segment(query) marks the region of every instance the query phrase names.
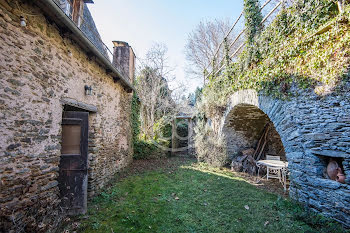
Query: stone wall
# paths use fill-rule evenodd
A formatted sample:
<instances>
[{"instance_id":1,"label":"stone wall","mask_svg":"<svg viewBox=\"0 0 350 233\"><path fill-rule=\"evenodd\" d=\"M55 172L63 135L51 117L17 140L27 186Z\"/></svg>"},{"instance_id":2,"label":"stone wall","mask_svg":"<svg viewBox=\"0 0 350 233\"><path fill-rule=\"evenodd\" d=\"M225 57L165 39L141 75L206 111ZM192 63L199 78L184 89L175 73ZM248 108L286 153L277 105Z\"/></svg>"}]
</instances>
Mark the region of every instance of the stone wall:
<instances>
[{"instance_id":1,"label":"stone wall","mask_svg":"<svg viewBox=\"0 0 350 233\"><path fill-rule=\"evenodd\" d=\"M133 83L134 79L135 67L135 63L136 57L131 47L128 43L121 41L113 41L114 46L113 49L113 57L112 62L114 66L119 67L121 72L130 82L131 83Z\"/></svg>"},{"instance_id":2,"label":"stone wall","mask_svg":"<svg viewBox=\"0 0 350 233\"><path fill-rule=\"evenodd\" d=\"M280 136L285 150L287 159L289 163L290 177L290 196L306 205L310 208L327 216L333 218L349 227L350 223L350 132L350 95L349 88L323 96L318 96L311 90L301 90L293 87L294 98L285 101L261 95L253 90L245 90L239 91L232 95L224 115L221 119L219 132L229 138L230 134L225 134L230 123L230 116L236 107L243 104L257 107L267 115L273 123L277 132ZM346 184L339 183L324 177L325 160L330 157L335 157L342 158L346 177Z\"/></svg>"},{"instance_id":3,"label":"stone wall","mask_svg":"<svg viewBox=\"0 0 350 233\"><path fill-rule=\"evenodd\" d=\"M18 232L43 232L54 227L60 222L63 215L57 207L60 203L57 178L59 169L62 113L64 107L62 102L63 98L68 98L97 107L98 112L89 114L89 180L88 189L90 197L97 193L110 179L117 171L126 166L132 160L131 137L131 129L129 119L131 107L131 94L126 92L120 84L114 82L111 76L107 75L104 69L86 55L80 47L69 39L62 37L56 26L48 22L41 11L31 3L20 3L20 10L34 16L26 15L27 27L20 27L19 18L21 13L12 1L0 0L0 79L0 208L0 232L14 230ZM93 91L92 96L84 95L84 84L92 87Z\"/></svg>"},{"instance_id":4,"label":"stone wall","mask_svg":"<svg viewBox=\"0 0 350 233\"><path fill-rule=\"evenodd\" d=\"M240 154L241 151L252 148L256 148L258 143L267 124L269 124L269 129L267 137L268 142L262 155L261 159L265 158L265 154L280 156L282 160L285 160L285 154L281 139L273 124L270 124L270 120L268 116L256 106L243 104L237 104L232 110L226 117L226 121L225 125L223 129L225 137L227 147L227 151L229 159L231 159Z\"/></svg>"}]
</instances>

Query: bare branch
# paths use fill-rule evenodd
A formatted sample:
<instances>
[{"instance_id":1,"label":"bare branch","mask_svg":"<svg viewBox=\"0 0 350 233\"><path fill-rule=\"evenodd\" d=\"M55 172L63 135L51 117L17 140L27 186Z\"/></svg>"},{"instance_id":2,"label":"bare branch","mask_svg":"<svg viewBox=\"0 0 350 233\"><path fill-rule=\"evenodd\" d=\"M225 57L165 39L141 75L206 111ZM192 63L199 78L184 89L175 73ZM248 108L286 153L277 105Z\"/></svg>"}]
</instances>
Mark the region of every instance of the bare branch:
<instances>
[{"instance_id":1,"label":"bare branch","mask_svg":"<svg viewBox=\"0 0 350 233\"><path fill-rule=\"evenodd\" d=\"M168 65L167 48L164 44L154 44L147 53L145 59L141 61L137 71L136 87L138 95L141 101L141 108L140 112L141 116L141 131L147 138L151 138L154 136L153 127L158 120L162 118L175 115L177 113L176 94L175 90L171 90L168 85L168 84L176 78L173 74L173 68ZM181 85L177 85L176 89L181 88Z\"/></svg>"},{"instance_id":2,"label":"bare branch","mask_svg":"<svg viewBox=\"0 0 350 233\"><path fill-rule=\"evenodd\" d=\"M187 61L189 62L189 67L187 68L187 72L193 74L195 78L203 77L203 72L209 65L211 68L220 66L220 64L215 63L215 61L213 65L213 58L218 48L221 44L221 48L216 57L216 62L220 61L224 56L224 51L223 47L221 43L229 30L230 30L232 26L230 20L219 20L217 19L213 21L201 21L198 25L188 36L188 40L185 48ZM230 33L226 41L230 44L235 38L237 33L237 28ZM230 49L229 54L233 53L240 45L242 42L243 38L233 45Z\"/></svg>"}]
</instances>

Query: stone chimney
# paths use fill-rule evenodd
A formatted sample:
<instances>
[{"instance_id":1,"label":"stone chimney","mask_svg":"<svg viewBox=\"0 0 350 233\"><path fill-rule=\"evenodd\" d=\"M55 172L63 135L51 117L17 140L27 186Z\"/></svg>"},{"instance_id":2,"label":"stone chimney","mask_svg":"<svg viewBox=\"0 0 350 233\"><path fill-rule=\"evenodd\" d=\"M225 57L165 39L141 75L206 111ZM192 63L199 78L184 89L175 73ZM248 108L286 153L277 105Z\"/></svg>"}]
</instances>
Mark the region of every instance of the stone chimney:
<instances>
[{"instance_id":1,"label":"stone chimney","mask_svg":"<svg viewBox=\"0 0 350 233\"><path fill-rule=\"evenodd\" d=\"M117 67L126 78L129 78L130 83L133 83L135 70L135 61L136 57L131 46L126 42L120 41L113 41L114 46L113 51L113 59L112 64Z\"/></svg>"}]
</instances>

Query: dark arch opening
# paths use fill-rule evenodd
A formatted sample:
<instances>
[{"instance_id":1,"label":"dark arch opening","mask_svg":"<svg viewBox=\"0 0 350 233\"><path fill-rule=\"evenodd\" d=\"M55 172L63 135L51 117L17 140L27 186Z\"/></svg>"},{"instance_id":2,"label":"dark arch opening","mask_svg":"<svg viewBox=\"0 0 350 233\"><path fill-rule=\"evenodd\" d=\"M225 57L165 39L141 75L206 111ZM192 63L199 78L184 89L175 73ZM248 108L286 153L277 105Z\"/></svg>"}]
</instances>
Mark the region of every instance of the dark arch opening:
<instances>
[{"instance_id":1,"label":"dark arch opening","mask_svg":"<svg viewBox=\"0 0 350 233\"><path fill-rule=\"evenodd\" d=\"M266 143L263 149L260 148L261 154L258 158L257 154L254 159L265 159L267 155L280 156L280 159L286 161L286 156L283 144L281 138L269 116L257 107L253 105L245 104L239 104L234 107L228 115L225 122L225 126L223 130L226 139L228 158L234 161L238 157L248 153L253 156L264 133L267 127L269 128L266 134ZM246 170L246 172L253 173L257 172L256 168L252 168L251 170ZM240 166L238 170L245 169ZM262 146L261 141L260 143L261 148Z\"/></svg>"}]
</instances>

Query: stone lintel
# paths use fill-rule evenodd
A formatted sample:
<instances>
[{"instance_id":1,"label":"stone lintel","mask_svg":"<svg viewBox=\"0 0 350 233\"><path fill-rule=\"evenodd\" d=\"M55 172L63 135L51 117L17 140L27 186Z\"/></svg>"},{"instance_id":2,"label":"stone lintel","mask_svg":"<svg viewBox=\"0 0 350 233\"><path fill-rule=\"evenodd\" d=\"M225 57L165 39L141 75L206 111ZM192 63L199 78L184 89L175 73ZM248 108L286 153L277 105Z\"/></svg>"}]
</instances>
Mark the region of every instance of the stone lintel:
<instances>
[{"instance_id":1,"label":"stone lintel","mask_svg":"<svg viewBox=\"0 0 350 233\"><path fill-rule=\"evenodd\" d=\"M350 157L350 154L346 153L346 152L330 150L311 150L312 153L318 155L331 157L348 158Z\"/></svg>"},{"instance_id":2,"label":"stone lintel","mask_svg":"<svg viewBox=\"0 0 350 233\"><path fill-rule=\"evenodd\" d=\"M69 105L75 107L80 108L87 111L92 112L98 112L98 110L96 106L80 102L74 99L68 98L62 98L61 101L62 104L65 105Z\"/></svg>"}]
</instances>

